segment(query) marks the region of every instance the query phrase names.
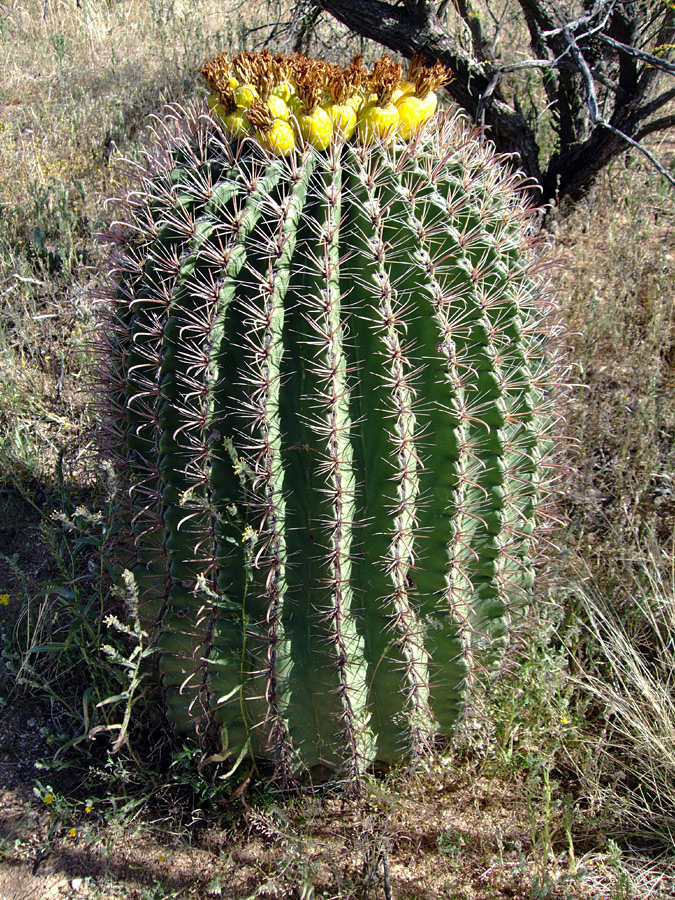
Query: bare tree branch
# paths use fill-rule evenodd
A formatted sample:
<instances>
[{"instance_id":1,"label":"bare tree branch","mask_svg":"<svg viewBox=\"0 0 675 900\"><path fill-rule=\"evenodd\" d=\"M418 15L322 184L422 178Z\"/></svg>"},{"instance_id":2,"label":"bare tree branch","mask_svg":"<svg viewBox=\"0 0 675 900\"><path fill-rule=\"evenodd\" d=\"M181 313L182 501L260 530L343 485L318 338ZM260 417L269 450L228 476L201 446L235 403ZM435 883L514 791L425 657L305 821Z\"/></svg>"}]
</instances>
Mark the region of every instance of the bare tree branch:
<instances>
[{"instance_id":1,"label":"bare tree branch","mask_svg":"<svg viewBox=\"0 0 675 900\"><path fill-rule=\"evenodd\" d=\"M675 99L675 87L674 87L640 107L636 113L640 121L644 122L666 105ZM649 133L651 133L655 130L661 130L660 129L651 129Z\"/></svg>"},{"instance_id":2,"label":"bare tree branch","mask_svg":"<svg viewBox=\"0 0 675 900\"><path fill-rule=\"evenodd\" d=\"M656 132L665 131L675 127L675 115L668 115L652 121L640 129L636 135L636 140L641 141L647 136Z\"/></svg>"},{"instance_id":3,"label":"bare tree branch","mask_svg":"<svg viewBox=\"0 0 675 900\"><path fill-rule=\"evenodd\" d=\"M521 168L540 186L535 198L544 201L567 195L574 199L586 193L600 170L629 146L636 147L667 178L667 169L640 141L673 125L672 115L653 116L675 97L675 89L658 90L663 79L675 76L675 64L669 54L675 43L675 9L668 0L572 0L564 5L558 0L515 0L509 18L494 16L489 0L441 0L434 14L430 0L303 0L328 13L355 32L407 57L420 52L429 62L441 61L455 76L446 91L477 123L484 124L500 152L517 154Z\"/></svg>"},{"instance_id":4,"label":"bare tree branch","mask_svg":"<svg viewBox=\"0 0 675 900\"><path fill-rule=\"evenodd\" d=\"M599 124L616 134L629 144L646 156L653 166L675 187L675 179L663 166L658 160L646 147L619 130L601 118L599 118Z\"/></svg>"},{"instance_id":5,"label":"bare tree branch","mask_svg":"<svg viewBox=\"0 0 675 900\"><path fill-rule=\"evenodd\" d=\"M591 121L594 125L598 120L598 105L594 80L587 63L571 33L570 28L565 28L562 33L569 46L571 54L575 61L582 76L586 90L587 100Z\"/></svg>"},{"instance_id":6,"label":"bare tree branch","mask_svg":"<svg viewBox=\"0 0 675 900\"><path fill-rule=\"evenodd\" d=\"M622 43L602 33L599 38L602 42L629 55L648 63L653 67L661 70L670 74L675 74L675 64L669 62L661 58L637 48Z\"/></svg>"},{"instance_id":7,"label":"bare tree branch","mask_svg":"<svg viewBox=\"0 0 675 900\"><path fill-rule=\"evenodd\" d=\"M432 15L425 21L410 15L408 9L380 0L314 0L315 4L358 33L387 47L409 58L415 54L421 54L429 61L439 60L453 72L454 78L448 87L448 94L476 120L481 98L494 77L494 68L488 63L481 63L463 49L457 37ZM539 175L538 152L533 132L521 111L496 94L485 109L485 123L491 127L491 136L504 153L518 153L525 171Z\"/></svg>"}]
</instances>

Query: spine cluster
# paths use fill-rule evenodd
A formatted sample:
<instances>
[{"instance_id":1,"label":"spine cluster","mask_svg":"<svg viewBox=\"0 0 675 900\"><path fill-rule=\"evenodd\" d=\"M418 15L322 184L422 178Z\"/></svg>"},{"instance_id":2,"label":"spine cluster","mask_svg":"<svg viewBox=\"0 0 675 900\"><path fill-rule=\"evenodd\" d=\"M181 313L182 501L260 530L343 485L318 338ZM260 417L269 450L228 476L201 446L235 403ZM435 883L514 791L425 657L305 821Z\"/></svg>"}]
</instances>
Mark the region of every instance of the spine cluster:
<instances>
[{"instance_id":1,"label":"spine cluster","mask_svg":"<svg viewBox=\"0 0 675 900\"><path fill-rule=\"evenodd\" d=\"M326 108L326 83L333 84L333 109L359 92L361 107L393 103L394 63L382 60L367 78L358 59L342 75L311 62L241 54L230 62L221 57L204 67L211 87L245 114L253 128L278 93L300 102L292 130L295 152L284 156L264 141L232 141L210 117L193 112L168 119L126 203L125 221L113 228L114 262L104 339L107 445L127 486L128 557L141 593L140 614L157 647L157 672L175 728L236 761L246 755L271 759L285 781L304 767L337 767L354 779L373 761L426 756L461 716L467 691L493 672L530 598L534 579L532 535L550 488L555 417L550 407L549 319L517 176L504 172L458 117L437 116L429 128L415 130L408 142L331 139L322 148L298 130L302 119ZM434 84L434 76L418 64L414 84Z\"/></svg>"}]
</instances>

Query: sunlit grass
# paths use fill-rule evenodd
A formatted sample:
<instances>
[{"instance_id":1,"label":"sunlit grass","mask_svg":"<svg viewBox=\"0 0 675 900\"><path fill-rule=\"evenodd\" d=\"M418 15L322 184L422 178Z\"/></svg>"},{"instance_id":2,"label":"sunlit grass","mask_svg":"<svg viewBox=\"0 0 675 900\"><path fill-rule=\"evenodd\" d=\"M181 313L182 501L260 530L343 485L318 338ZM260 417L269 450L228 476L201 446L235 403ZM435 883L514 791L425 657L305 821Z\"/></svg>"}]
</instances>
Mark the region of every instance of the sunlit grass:
<instances>
[{"instance_id":1,"label":"sunlit grass","mask_svg":"<svg viewBox=\"0 0 675 900\"><path fill-rule=\"evenodd\" d=\"M663 560L651 560L631 582L625 604L619 607L591 583L578 591L580 608L585 621L584 633L587 661L576 676L579 684L599 705L605 725L605 735L598 748L609 768L618 768L622 776L623 788L616 800L620 808L618 819L625 834L639 843L675 846L675 573L671 557L669 573L663 574Z\"/></svg>"}]
</instances>

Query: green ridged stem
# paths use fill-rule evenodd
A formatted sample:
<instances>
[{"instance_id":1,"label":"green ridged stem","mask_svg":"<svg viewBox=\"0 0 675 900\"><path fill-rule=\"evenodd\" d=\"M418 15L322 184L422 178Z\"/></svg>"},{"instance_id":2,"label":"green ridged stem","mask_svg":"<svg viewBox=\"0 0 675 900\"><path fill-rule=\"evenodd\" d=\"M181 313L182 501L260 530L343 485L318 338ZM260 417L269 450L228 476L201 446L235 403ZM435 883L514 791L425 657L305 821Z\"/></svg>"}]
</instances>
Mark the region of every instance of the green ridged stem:
<instances>
[{"instance_id":1,"label":"green ridged stem","mask_svg":"<svg viewBox=\"0 0 675 900\"><path fill-rule=\"evenodd\" d=\"M532 269L526 214L508 178L458 121L445 117L409 146L332 145L325 154L308 149L287 159L266 157L252 140L230 147L214 125L189 121L161 146L165 162L143 176L148 195L133 198L135 225L111 317L116 333L109 341L108 409L118 418L111 441L129 490L128 531L134 550L143 624L154 633L158 673L176 729L219 757L270 759L284 783L303 770L336 770L352 781L374 762L426 757L462 716L466 695L495 670L532 590L531 536L545 480L553 421L546 396L550 382L539 281Z\"/></svg>"},{"instance_id":2,"label":"green ridged stem","mask_svg":"<svg viewBox=\"0 0 675 900\"><path fill-rule=\"evenodd\" d=\"M246 262L246 241L260 219L260 205L280 179L280 165L272 165L249 194L246 186L254 183L253 172L241 171L238 179L226 180L216 187L202 219L196 224L191 250L183 263L165 331L166 350L162 358L160 420L162 431L159 454L163 484L163 516L167 531L165 542L171 579L162 634L157 645L161 654L160 669L173 719L181 731L189 731L194 724L189 720L209 711L209 701L204 698L201 707L194 708L195 694L223 690L218 678L207 688L203 681L214 641L219 645L219 676L222 681L224 664L236 653L236 671L241 691L249 667L241 659L241 619L237 617L233 626L226 611L218 616L202 593L196 590L198 576L210 579L213 550L218 568L230 568L235 586L235 597L243 588L244 561L238 552L233 565L224 559L221 547L216 546L216 527L212 514L228 516L227 510L208 507L209 496L198 497L203 488L188 467L198 448L203 451L213 467L219 464L209 457L210 429L220 434L208 393L210 382L216 387L230 366L229 352L214 364L212 353L205 354L201 369L195 367L191 352L181 351L181 337L185 337L198 303L207 322L212 320L215 328L227 317L238 279ZM239 749L248 739L248 724L235 717L227 745ZM211 259L201 251L208 242L213 250L222 246L228 262L214 272ZM219 228L227 210L234 216L228 241ZM181 652L176 652L172 646L176 631L187 636ZM198 288L213 289L208 310ZM246 198L243 210L234 210L238 198ZM232 541L241 543L241 532L235 528ZM181 404L180 399L187 394L193 401ZM232 491L239 493L239 484L230 482ZM202 442L202 449L193 445L190 439ZM224 653L223 642L229 643L230 653ZM223 498L233 503L236 495ZM226 586L227 598L233 585ZM222 446L216 452L223 458Z\"/></svg>"}]
</instances>

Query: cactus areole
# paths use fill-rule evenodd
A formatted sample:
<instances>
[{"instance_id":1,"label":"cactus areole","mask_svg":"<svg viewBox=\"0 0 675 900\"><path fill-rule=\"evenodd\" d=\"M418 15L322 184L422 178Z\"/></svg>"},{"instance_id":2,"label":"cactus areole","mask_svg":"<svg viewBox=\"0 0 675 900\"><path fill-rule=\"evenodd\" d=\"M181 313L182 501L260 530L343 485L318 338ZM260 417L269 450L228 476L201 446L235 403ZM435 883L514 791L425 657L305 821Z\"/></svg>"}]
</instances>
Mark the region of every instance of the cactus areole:
<instances>
[{"instance_id":1,"label":"cactus areole","mask_svg":"<svg viewBox=\"0 0 675 900\"><path fill-rule=\"evenodd\" d=\"M437 112L434 91L446 74L414 61L407 75L386 56L369 72L357 57L346 71L307 59L243 53L210 61L202 70L211 91L207 108L172 112L158 128L125 206L125 221L112 227L114 275L107 306L104 392L106 440L125 485L128 559L138 587L141 623L156 647L156 670L175 729L221 760L266 759L284 779L321 765L353 779L373 763L426 756L459 720L467 692L496 670L510 634L527 606L533 584L532 534L548 481L545 475L553 418L547 400L550 381L542 290L518 176L502 169L492 150L456 116Z\"/></svg>"}]
</instances>

